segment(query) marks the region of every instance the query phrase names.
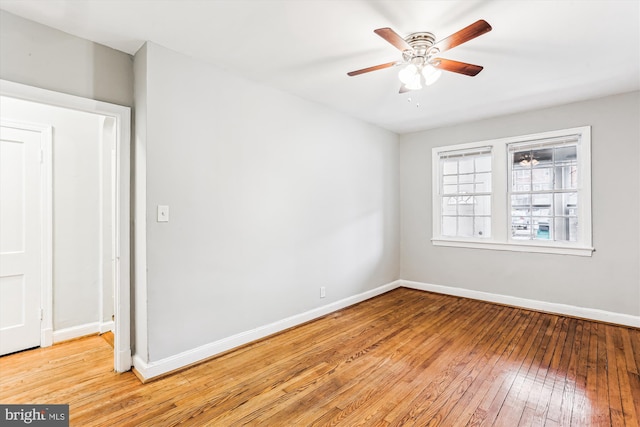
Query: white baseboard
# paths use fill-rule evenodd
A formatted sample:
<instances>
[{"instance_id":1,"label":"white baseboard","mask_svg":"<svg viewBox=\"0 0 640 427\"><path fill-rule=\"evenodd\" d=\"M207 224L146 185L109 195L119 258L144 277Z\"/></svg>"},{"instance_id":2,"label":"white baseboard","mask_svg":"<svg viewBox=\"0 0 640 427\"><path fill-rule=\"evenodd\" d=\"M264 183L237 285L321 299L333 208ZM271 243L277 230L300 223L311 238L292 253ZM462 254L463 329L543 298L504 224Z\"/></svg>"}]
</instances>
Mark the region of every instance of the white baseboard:
<instances>
[{"instance_id":1,"label":"white baseboard","mask_svg":"<svg viewBox=\"0 0 640 427\"><path fill-rule=\"evenodd\" d=\"M401 281L395 281L366 292L331 303L278 321L201 346L158 361L146 362L137 354L133 356L133 363L134 367L143 381L171 372L212 357L232 349L304 323L349 306L366 300L399 287Z\"/></svg>"},{"instance_id":2,"label":"white baseboard","mask_svg":"<svg viewBox=\"0 0 640 427\"><path fill-rule=\"evenodd\" d=\"M462 297L530 309L545 312L576 317L634 327L640 327L640 316L636 316L596 309L522 298L467 289L404 280L400 280L401 286L414 289L449 295Z\"/></svg>"},{"instance_id":3,"label":"white baseboard","mask_svg":"<svg viewBox=\"0 0 640 427\"><path fill-rule=\"evenodd\" d=\"M107 332L113 331L115 327L115 322L113 321L106 321L108 322L104 322L100 323L99 332L101 334L103 334Z\"/></svg>"},{"instance_id":4,"label":"white baseboard","mask_svg":"<svg viewBox=\"0 0 640 427\"><path fill-rule=\"evenodd\" d=\"M114 321L109 321L107 322L94 322L53 331L52 336L52 341L54 344L60 342L95 334L100 334L114 330Z\"/></svg>"}]
</instances>

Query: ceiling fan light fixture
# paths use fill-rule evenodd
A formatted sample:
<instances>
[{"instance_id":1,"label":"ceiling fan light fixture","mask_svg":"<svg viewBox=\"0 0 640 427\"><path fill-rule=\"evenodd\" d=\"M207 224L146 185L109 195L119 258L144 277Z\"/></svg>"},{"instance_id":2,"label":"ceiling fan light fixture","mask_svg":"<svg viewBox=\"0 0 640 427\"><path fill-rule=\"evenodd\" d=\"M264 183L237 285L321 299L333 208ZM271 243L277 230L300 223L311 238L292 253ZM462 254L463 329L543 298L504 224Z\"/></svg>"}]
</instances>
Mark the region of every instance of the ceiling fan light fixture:
<instances>
[{"instance_id":1,"label":"ceiling fan light fixture","mask_svg":"<svg viewBox=\"0 0 640 427\"><path fill-rule=\"evenodd\" d=\"M442 71L441 70L436 68L429 64L427 64L422 70L422 74L424 78L425 84L428 86L436 82L440 77L442 73Z\"/></svg>"},{"instance_id":2,"label":"ceiling fan light fixture","mask_svg":"<svg viewBox=\"0 0 640 427\"><path fill-rule=\"evenodd\" d=\"M411 90L418 90L422 89L421 67L413 63L410 63L404 68L399 72L398 76L400 80L403 84L406 89Z\"/></svg>"},{"instance_id":3,"label":"ceiling fan light fixture","mask_svg":"<svg viewBox=\"0 0 640 427\"><path fill-rule=\"evenodd\" d=\"M411 63L402 69L401 69L398 75L400 81L406 85L411 84L419 74L418 67L414 64Z\"/></svg>"},{"instance_id":4,"label":"ceiling fan light fixture","mask_svg":"<svg viewBox=\"0 0 640 427\"><path fill-rule=\"evenodd\" d=\"M353 76L405 64L407 65L399 71L398 76L402 84L399 93L404 93L410 90L418 90L437 82L443 70L473 77L483 70L482 66L440 58L439 54L469 41L493 29L486 21L481 19L451 35L437 42L433 33L427 32L418 32L410 34L404 38L389 27L381 28L374 30L376 34L402 52L402 60L377 65L349 72L346 75Z\"/></svg>"},{"instance_id":5,"label":"ceiling fan light fixture","mask_svg":"<svg viewBox=\"0 0 640 427\"><path fill-rule=\"evenodd\" d=\"M406 88L410 90L418 90L422 89L420 74L416 74L415 78L409 83L404 85Z\"/></svg>"}]
</instances>

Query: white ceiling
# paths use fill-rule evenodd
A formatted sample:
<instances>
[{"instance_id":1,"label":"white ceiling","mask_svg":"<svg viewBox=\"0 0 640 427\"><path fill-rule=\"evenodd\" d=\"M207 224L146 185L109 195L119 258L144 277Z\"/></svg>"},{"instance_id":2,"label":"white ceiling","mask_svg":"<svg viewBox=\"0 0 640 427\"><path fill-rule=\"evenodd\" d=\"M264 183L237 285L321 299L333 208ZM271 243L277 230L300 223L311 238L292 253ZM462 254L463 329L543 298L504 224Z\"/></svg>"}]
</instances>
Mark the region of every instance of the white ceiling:
<instances>
[{"instance_id":1,"label":"white ceiling","mask_svg":"<svg viewBox=\"0 0 640 427\"><path fill-rule=\"evenodd\" d=\"M202 60L245 77L319 103L398 133L404 133L460 122L640 89L640 4L639 0L472 1L255 0L0 0L0 8L15 14L134 55L146 39ZM445 53L442 57L485 66L476 78L446 72L436 84L421 91L400 95L396 67L353 77L345 75L349 71L400 59L400 52L372 31L377 28L390 27L403 36L416 31L431 31L439 40L478 20L483 18L493 26L492 31Z\"/></svg>"}]
</instances>

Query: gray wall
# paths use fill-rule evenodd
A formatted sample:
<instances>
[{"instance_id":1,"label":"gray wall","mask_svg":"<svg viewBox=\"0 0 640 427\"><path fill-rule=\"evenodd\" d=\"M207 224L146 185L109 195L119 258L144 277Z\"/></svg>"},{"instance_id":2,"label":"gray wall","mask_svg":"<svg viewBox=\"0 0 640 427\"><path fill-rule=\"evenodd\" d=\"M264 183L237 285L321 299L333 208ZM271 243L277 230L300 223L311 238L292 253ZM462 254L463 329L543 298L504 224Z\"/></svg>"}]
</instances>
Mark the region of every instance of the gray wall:
<instances>
[{"instance_id":1,"label":"gray wall","mask_svg":"<svg viewBox=\"0 0 640 427\"><path fill-rule=\"evenodd\" d=\"M634 315L640 315L640 226L639 222L640 194L640 92L634 92L605 98L404 135L400 139L401 203L401 279L447 286ZM585 125L592 125L592 186L593 244L596 250L592 257L585 257L440 247L434 247L429 240L432 236L431 175L431 147L535 133Z\"/></svg>"},{"instance_id":2,"label":"gray wall","mask_svg":"<svg viewBox=\"0 0 640 427\"><path fill-rule=\"evenodd\" d=\"M138 93L136 120L145 127L146 138L148 358L154 361L295 315L397 280L399 263L398 135L332 111L318 105L237 77L149 42L136 58L136 84L147 87ZM170 222L156 223L156 205L170 206ZM320 286L326 286L327 298L320 299Z\"/></svg>"},{"instance_id":3,"label":"gray wall","mask_svg":"<svg viewBox=\"0 0 640 427\"><path fill-rule=\"evenodd\" d=\"M0 10L0 78L28 85L126 106L133 106L133 73L132 56L122 52L68 34Z\"/></svg>"}]
</instances>

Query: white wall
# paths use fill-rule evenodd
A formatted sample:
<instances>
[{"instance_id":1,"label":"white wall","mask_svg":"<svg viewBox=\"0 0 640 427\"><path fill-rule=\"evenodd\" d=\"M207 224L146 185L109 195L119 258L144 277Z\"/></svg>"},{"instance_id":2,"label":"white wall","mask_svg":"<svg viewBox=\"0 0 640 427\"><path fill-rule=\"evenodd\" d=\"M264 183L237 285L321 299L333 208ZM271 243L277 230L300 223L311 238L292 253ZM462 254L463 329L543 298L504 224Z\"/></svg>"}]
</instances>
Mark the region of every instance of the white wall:
<instances>
[{"instance_id":1,"label":"white wall","mask_svg":"<svg viewBox=\"0 0 640 427\"><path fill-rule=\"evenodd\" d=\"M400 150L402 231L401 238L401 278L407 280L453 287L638 316L640 311L640 223L638 214L640 207L640 93L634 92L610 97L425 131L401 136ZM467 249L433 246L430 241L432 235L431 176L431 147L535 133L584 125L592 125L592 188L593 244L596 250L592 257L583 257Z\"/></svg>"},{"instance_id":2,"label":"white wall","mask_svg":"<svg viewBox=\"0 0 640 427\"><path fill-rule=\"evenodd\" d=\"M103 119L97 115L10 98L2 96L0 100L0 111L3 119L49 125L53 126L52 164L53 180L53 332L97 322L109 322L113 313L113 277L111 273L111 189L111 144L101 138ZM103 301L101 297L103 293L108 297Z\"/></svg>"},{"instance_id":3,"label":"white wall","mask_svg":"<svg viewBox=\"0 0 640 427\"><path fill-rule=\"evenodd\" d=\"M396 135L279 91L256 84L148 42L136 59L136 84L144 86L136 100L136 123L145 125L143 146L146 162L148 360L153 362L377 287L398 279L399 257L398 140ZM156 223L156 205L170 206L170 222ZM319 287L326 286L327 298L319 299ZM136 348L138 355L146 359L144 349Z\"/></svg>"}]
</instances>

